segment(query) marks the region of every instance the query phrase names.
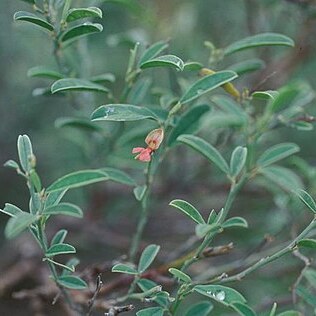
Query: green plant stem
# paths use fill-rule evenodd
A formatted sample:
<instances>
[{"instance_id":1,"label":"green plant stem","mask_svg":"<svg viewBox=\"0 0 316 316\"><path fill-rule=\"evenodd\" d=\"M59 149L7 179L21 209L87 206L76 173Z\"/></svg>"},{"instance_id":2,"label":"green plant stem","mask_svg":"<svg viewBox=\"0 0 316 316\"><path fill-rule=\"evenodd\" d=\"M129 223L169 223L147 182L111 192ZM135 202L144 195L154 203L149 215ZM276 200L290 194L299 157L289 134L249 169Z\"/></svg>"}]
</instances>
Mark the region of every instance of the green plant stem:
<instances>
[{"instance_id":1,"label":"green plant stem","mask_svg":"<svg viewBox=\"0 0 316 316\"><path fill-rule=\"evenodd\" d=\"M224 278L219 276L203 284L210 284L219 281L220 283L224 283L243 280L242 279L256 270L268 264L269 263L274 261L291 252L296 249L297 243L305 237L310 231L316 227L316 215L310 223L294 240L285 247L279 250L273 254L262 258L244 270L234 275ZM201 285L201 282L197 283Z\"/></svg>"},{"instance_id":2,"label":"green plant stem","mask_svg":"<svg viewBox=\"0 0 316 316\"><path fill-rule=\"evenodd\" d=\"M222 224L225 220L227 217L233 203L237 195L249 177L245 174L240 179L236 184L234 182L232 185L230 191L226 200L222 215L219 220L218 224ZM205 249L213 239L217 233L218 232L213 232L205 236L203 241L197 249L195 255L191 258L185 261L181 269L184 272L190 265L199 260L199 258Z\"/></svg>"},{"instance_id":3,"label":"green plant stem","mask_svg":"<svg viewBox=\"0 0 316 316\"><path fill-rule=\"evenodd\" d=\"M150 192L152 180L152 161L150 161L147 166L146 171L146 191L141 201L141 212L140 219L137 226L137 229L132 241L130 250L129 255L130 261L134 262L139 246L142 236L145 227L148 220L148 199Z\"/></svg>"}]
</instances>

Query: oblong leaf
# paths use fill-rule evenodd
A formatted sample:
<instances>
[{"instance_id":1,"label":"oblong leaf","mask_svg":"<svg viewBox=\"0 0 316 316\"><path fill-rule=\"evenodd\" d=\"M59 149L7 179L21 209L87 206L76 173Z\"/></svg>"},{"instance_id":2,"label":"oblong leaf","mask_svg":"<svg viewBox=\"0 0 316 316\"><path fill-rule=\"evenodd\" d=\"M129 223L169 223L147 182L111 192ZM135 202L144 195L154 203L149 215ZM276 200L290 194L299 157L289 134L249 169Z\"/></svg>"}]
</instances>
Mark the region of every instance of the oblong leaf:
<instances>
[{"instance_id":1,"label":"oblong leaf","mask_svg":"<svg viewBox=\"0 0 316 316\"><path fill-rule=\"evenodd\" d=\"M204 301L197 303L190 307L185 314L185 316L209 316L213 308L213 304L211 302L207 301Z\"/></svg>"},{"instance_id":2,"label":"oblong leaf","mask_svg":"<svg viewBox=\"0 0 316 316\"><path fill-rule=\"evenodd\" d=\"M213 233L219 231L221 228L222 227L217 224L198 224L195 228L195 232L198 237L201 238L205 237L208 234L212 232Z\"/></svg>"},{"instance_id":3,"label":"oblong leaf","mask_svg":"<svg viewBox=\"0 0 316 316\"><path fill-rule=\"evenodd\" d=\"M111 271L114 272L129 274L135 275L139 273L138 272L133 266L126 264L122 264L120 263L113 266Z\"/></svg>"},{"instance_id":4,"label":"oblong leaf","mask_svg":"<svg viewBox=\"0 0 316 316\"><path fill-rule=\"evenodd\" d=\"M203 218L197 209L192 205L184 200L177 199L172 201L168 204L170 205L177 208L192 219L194 221L199 224L205 224L205 222Z\"/></svg>"},{"instance_id":5,"label":"oblong leaf","mask_svg":"<svg viewBox=\"0 0 316 316\"><path fill-rule=\"evenodd\" d=\"M134 179L132 178L126 173L120 170L114 168L110 168L109 167L105 168L99 169L104 172L108 175L109 179L118 183L124 184L132 186L136 186L136 183Z\"/></svg>"},{"instance_id":6,"label":"oblong leaf","mask_svg":"<svg viewBox=\"0 0 316 316\"><path fill-rule=\"evenodd\" d=\"M220 71L213 74L204 77L196 82L190 87L188 89L181 98L180 97L179 103L184 104L194 100L199 97L212 90L226 83L231 81L237 77L238 76L235 72L231 71Z\"/></svg>"},{"instance_id":7,"label":"oblong leaf","mask_svg":"<svg viewBox=\"0 0 316 316\"><path fill-rule=\"evenodd\" d=\"M61 243L57 244L52 245L47 251L46 250L45 256L50 257L52 257L56 255L69 254L76 253L76 250L72 245Z\"/></svg>"},{"instance_id":8,"label":"oblong leaf","mask_svg":"<svg viewBox=\"0 0 316 316\"><path fill-rule=\"evenodd\" d=\"M154 260L158 253L160 249L160 246L153 244L151 244L145 248L141 255L138 266L138 271L139 273L143 273L151 264Z\"/></svg>"},{"instance_id":9,"label":"oblong leaf","mask_svg":"<svg viewBox=\"0 0 316 316\"><path fill-rule=\"evenodd\" d=\"M43 19L32 13L31 13L24 11L19 11L14 14L14 20L19 21L24 21L29 22L33 24L37 25L47 30L52 31L54 30L54 26Z\"/></svg>"},{"instance_id":10,"label":"oblong leaf","mask_svg":"<svg viewBox=\"0 0 316 316\"><path fill-rule=\"evenodd\" d=\"M257 161L258 166L263 167L265 167L276 162L285 158L299 151L300 150L298 146L296 144L292 143L282 143L271 147L264 152L259 158Z\"/></svg>"},{"instance_id":11,"label":"oblong leaf","mask_svg":"<svg viewBox=\"0 0 316 316\"><path fill-rule=\"evenodd\" d=\"M262 69L265 67L265 63L263 60L254 58L255 59L251 59L237 63L228 67L231 70L237 73L239 76L246 73L251 72Z\"/></svg>"},{"instance_id":12,"label":"oblong leaf","mask_svg":"<svg viewBox=\"0 0 316 316\"><path fill-rule=\"evenodd\" d=\"M297 244L298 246L308 248L314 248L315 250L316 246L316 240L314 239L304 239L300 240Z\"/></svg>"},{"instance_id":13,"label":"oblong leaf","mask_svg":"<svg viewBox=\"0 0 316 316\"><path fill-rule=\"evenodd\" d=\"M97 23L87 23L89 22L82 24L69 29L62 34L60 39L62 43L63 42L72 41L77 39L83 36L99 32L101 32L103 29L102 25Z\"/></svg>"},{"instance_id":14,"label":"oblong leaf","mask_svg":"<svg viewBox=\"0 0 316 316\"><path fill-rule=\"evenodd\" d=\"M163 41L160 41L155 43L145 50L140 59L139 63L140 65L156 57L157 56L164 50L169 46L167 42Z\"/></svg>"},{"instance_id":15,"label":"oblong leaf","mask_svg":"<svg viewBox=\"0 0 316 316\"><path fill-rule=\"evenodd\" d=\"M45 66L35 66L37 67L30 68L27 73L27 76L30 77L40 77L54 79L56 80L64 78L64 75L55 70L49 68Z\"/></svg>"},{"instance_id":16,"label":"oblong leaf","mask_svg":"<svg viewBox=\"0 0 316 316\"><path fill-rule=\"evenodd\" d=\"M180 118L176 125L172 130L169 137L167 142L168 146L169 146L173 145L176 141L177 137L181 135L182 134L186 134L191 133L201 117L204 114L210 110L209 106L205 104L203 104L194 107L190 109L182 116Z\"/></svg>"},{"instance_id":17,"label":"oblong leaf","mask_svg":"<svg viewBox=\"0 0 316 316\"><path fill-rule=\"evenodd\" d=\"M77 206L73 204L69 203L59 203L59 204L51 206L45 209L44 210L42 213L44 215L63 215L70 216L74 217L81 218L83 217L83 213L81 209Z\"/></svg>"},{"instance_id":18,"label":"oblong leaf","mask_svg":"<svg viewBox=\"0 0 316 316\"><path fill-rule=\"evenodd\" d=\"M73 127L83 129L87 131L94 132L98 132L103 131L101 127L91 122L88 118L72 117L60 117L62 118L58 118L55 122L55 127L58 128L69 127Z\"/></svg>"},{"instance_id":19,"label":"oblong leaf","mask_svg":"<svg viewBox=\"0 0 316 316\"><path fill-rule=\"evenodd\" d=\"M53 246L54 245L63 243L66 237L68 232L66 231L68 230L62 229L60 230L56 233L52 239L51 244L49 245Z\"/></svg>"},{"instance_id":20,"label":"oblong leaf","mask_svg":"<svg viewBox=\"0 0 316 316\"><path fill-rule=\"evenodd\" d=\"M232 217L225 221L222 225L223 228L234 227L234 226L248 228L248 224L247 222L244 218L240 217Z\"/></svg>"},{"instance_id":21,"label":"oblong leaf","mask_svg":"<svg viewBox=\"0 0 316 316\"><path fill-rule=\"evenodd\" d=\"M285 46L294 47L294 41L288 37L284 35L276 33L262 33L252 36L250 36L235 42L230 45L224 49L224 54L227 55L246 49L262 46Z\"/></svg>"},{"instance_id":22,"label":"oblong leaf","mask_svg":"<svg viewBox=\"0 0 316 316\"><path fill-rule=\"evenodd\" d=\"M99 170L82 170L80 171L74 172L69 174L62 177L57 180L46 189L46 192L52 192L54 191L67 189L79 187L98 182L107 180L110 178L109 177L106 173Z\"/></svg>"},{"instance_id":23,"label":"oblong leaf","mask_svg":"<svg viewBox=\"0 0 316 316\"><path fill-rule=\"evenodd\" d=\"M180 280L186 283L191 283L192 281L192 279L185 273L180 270L179 270L175 268L169 268L169 270L168 271L174 276Z\"/></svg>"},{"instance_id":24,"label":"oblong leaf","mask_svg":"<svg viewBox=\"0 0 316 316\"><path fill-rule=\"evenodd\" d=\"M0 213L1 212L8 215L12 217L16 217L20 215L22 213L24 213L21 209L14 205L9 203L6 203L4 209L0 209Z\"/></svg>"},{"instance_id":25,"label":"oblong leaf","mask_svg":"<svg viewBox=\"0 0 316 316\"><path fill-rule=\"evenodd\" d=\"M16 169L16 170L20 168L17 162L13 160L9 159L11 160L9 160L4 163L4 167L8 167L11 168Z\"/></svg>"},{"instance_id":26,"label":"oblong leaf","mask_svg":"<svg viewBox=\"0 0 316 316\"><path fill-rule=\"evenodd\" d=\"M237 147L236 147L232 154L230 162L230 175L233 177L237 177L243 168L246 162L247 156L247 148L239 146Z\"/></svg>"},{"instance_id":27,"label":"oblong leaf","mask_svg":"<svg viewBox=\"0 0 316 316\"><path fill-rule=\"evenodd\" d=\"M137 312L136 311L136 316L163 316L164 314L164 310L160 307L151 307L149 308L143 309Z\"/></svg>"},{"instance_id":28,"label":"oblong leaf","mask_svg":"<svg viewBox=\"0 0 316 316\"><path fill-rule=\"evenodd\" d=\"M79 19L91 17L94 18L102 18L102 10L97 7L89 7L87 8L78 8L70 9L68 12L66 19L67 22L72 22Z\"/></svg>"},{"instance_id":29,"label":"oblong leaf","mask_svg":"<svg viewBox=\"0 0 316 316\"><path fill-rule=\"evenodd\" d=\"M274 100L279 94L279 92L274 90L268 90L264 91L256 91L251 94L252 97L256 99L267 100Z\"/></svg>"},{"instance_id":30,"label":"oblong leaf","mask_svg":"<svg viewBox=\"0 0 316 316\"><path fill-rule=\"evenodd\" d=\"M238 292L235 290L231 288L220 285L198 285L193 288L194 291L211 298L223 304L228 306L232 304L237 302L240 303L246 303L246 299Z\"/></svg>"},{"instance_id":31,"label":"oblong leaf","mask_svg":"<svg viewBox=\"0 0 316 316\"><path fill-rule=\"evenodd\" d=\"M111 73L105 73L103 74L97 75L90 78L89 77L89 81L91 81L97 83L111 83L115 82L115 75Z\"/></svg>"},{"instance_id":32,"label":"oblong leaf","mask_svg":"<svg viewBox=\"0 0 316 316\"><path fill-rule=\"evenodd\" d=\"M270 180L275 183L283 189L290 192L295 191L299 188L302 188L303 185L299 177L291 170L290 169L278 166L269 166L259 169L260 173L269 180Z\"/></svg>"},{"instance_id":33,"label":"oblong leaf","mask_svg":"<svg viewBox=\"0 0 316 316\"><path fill-rule=\"evenodd\" d=\"M314 200L306 191L302 190L298 190L297 193L297 194L302 202L314 213L316 213L316 204Z\"/></svg>"},{"instance_id":34,"label":"oblong leaf","mask_svg":"<svg viewBox=\"0 0 316 316\"><path fill-rule=\"evenodd\" d=\"M142 69L158 67L172 67L177 69L181 71L184 69L184 62L178 57L174 55L162 55L164 56L157 57L146 61L140 64L140 68Z\"/></svg>"},{"instance_id":35,"label":"oblong leaf","mask_svg":"<svg viewBox=\"0 0 316 316\"><path fill-rule=\"evenodd\" d=\"M196 136L190 135L182 135L177 138L177 140L189 146L195 150L200 153L212 162L221 170L225 173L228 174L229 172L229 168L227 163L225 160L217 150L216 148L215 148L204 140Z\"/></svg>"},{"instance_id":36,"label":"oblong leaf","mask_svg":"<svg viewBox=\"0 0 316 316\"><path fill-rule=\"evenodd\" d=\"M19 159L23 170L26 172L30 172L30 171L32 168L31 164L31 160L33 156L33 153L31 141L27 135L19 135L17 144L18 150Z\"/></svg>"},{"instance_id":37,"label":"oblong leaf","mask_svg":"<svg viewBox=\"0 0 316 316\"><path fill-rule=\"evenodd\" d=\"M58 283L64 287L72 289L76 289L79 290L87 288L88 286L86 282L80 278L75 276L69 275L64 275L66 276L62 276L58 277L57 282Z\"/></svg>"},{"instance_id":38,"label":"oblong leaf","mask_svg":"<svg viewBox=\"0 0 316 316\"><path fill-rule=\"evenodd\" d=\"M235 311L239 314L243 316L255 316L257 315L248 305L238 302L236 302L231 305Z\"/></svg>"},{"instance_id":39,"label":"oblong leaf","mask_svg":"<svg viewBox=\"0 0 316 316\"><path fill-rule=\"evenodd\" d=\"M45 208L46 208L53 205L57 205L63 197L67 191L67 189L60 189L62 190L57 190L50 193L49 193L45 202Z\"/></svg>"},{"instance_id":40,"label":"oblong leaf","mask_svg":"<svg viewBox=\"0 0 316 316\"><path fill-rule=\"evenodd\" d=\"M109 91L108 89L101 85L92 82L87 80L74 78L64 78L54 82L51 87L51 93L53 94L58 92L73 91L91 91L108 93Z\"/></svg>"},{"instance_id":41,"label":"oblong leaf","mask_svg":"<svg viewBox=\"0 0 316 316\"><path fill-rule=\"evenodd\" d=\"M4 231L6 238L10 239L15 237L19 235L21 233L39 218L37 217L39 216L24 212L19 214L18 213L15 217L11 217L8 221L5 227L5 231Z\"/></svg>"},{"instance_id":42,"label":"oblong leaf","mask_svg":"<svg viewBox=\"0 0 316 316\"><path fill-rule=\"evenodd\" d=\"M133 105L125 104L109 104L101 106L95 110L92 114L91 119L94 121L100 120L111 121L133 121L146 119L150 119L159 120L153 112L146 108Z\"/></svg>"}]
</instances>

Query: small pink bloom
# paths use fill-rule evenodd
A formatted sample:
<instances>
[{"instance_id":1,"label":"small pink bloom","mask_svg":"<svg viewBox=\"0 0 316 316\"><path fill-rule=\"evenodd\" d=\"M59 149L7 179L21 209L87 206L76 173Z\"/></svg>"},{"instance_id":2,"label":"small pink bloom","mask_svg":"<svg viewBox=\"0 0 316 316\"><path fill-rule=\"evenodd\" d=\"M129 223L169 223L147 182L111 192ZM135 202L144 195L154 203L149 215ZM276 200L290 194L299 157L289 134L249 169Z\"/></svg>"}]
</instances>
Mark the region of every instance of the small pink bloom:
<instances>
[{"instance_id":1,"label":"small pink bloom","mask_svg":"<svg viewBox=\"0 0 316 316\"><path fill-rule=\"evenodd\" d=\"M139 153L134 158L144 162L148 162L151 160L151 156L154 152L154 151L158 149L160 145L163 140L164 134L163 128L159 128L152 131L148 134L145 140L145 141L148 146L147 148L139 147L137 147L133 148L132 153Z\"/></svg>"}]
</instances>

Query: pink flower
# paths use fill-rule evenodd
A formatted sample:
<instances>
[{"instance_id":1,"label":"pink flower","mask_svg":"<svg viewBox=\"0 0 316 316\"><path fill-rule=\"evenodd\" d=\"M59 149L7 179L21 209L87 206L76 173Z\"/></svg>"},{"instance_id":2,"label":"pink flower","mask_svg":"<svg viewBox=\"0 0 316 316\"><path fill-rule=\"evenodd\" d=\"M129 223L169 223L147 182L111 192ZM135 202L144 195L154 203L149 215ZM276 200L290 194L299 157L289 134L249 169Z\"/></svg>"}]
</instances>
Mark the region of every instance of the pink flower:
<instances>
[{"instance_id":1,"label":"pink flower","mask_svg":"<svg viewBox=\"0 0 316 316\"><path fill-rule=\"evenodd\" d=\"M148 146L146 147L148 148L138 147L133 148L132 152L133 154L137 153L138 155L134 156L136 157L134 158L144 162L148 162L151 160L151 156L154 152L154 151L158 149L163 140L164 134L164 132L162 128L158 128L160 129L155 129L150 132L147 136L145 140L145 142Z\"/></svg>"}]
</instances>

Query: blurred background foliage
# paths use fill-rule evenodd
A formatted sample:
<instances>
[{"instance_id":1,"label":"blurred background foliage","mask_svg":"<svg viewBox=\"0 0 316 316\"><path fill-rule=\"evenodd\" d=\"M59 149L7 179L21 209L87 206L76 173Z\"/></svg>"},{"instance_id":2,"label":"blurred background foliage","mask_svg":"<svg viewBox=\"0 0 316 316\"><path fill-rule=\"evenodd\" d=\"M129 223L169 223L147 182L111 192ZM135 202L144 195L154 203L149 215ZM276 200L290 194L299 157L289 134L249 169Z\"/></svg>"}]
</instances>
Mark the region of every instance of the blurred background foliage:
<instances>
[{"instance_id":1,"label":"blurred background foliage","mask_svg":"<svg viewBox=\"0 0 316 316\"><path fill-rule=\"evenodd\" d=\"M230 56L218 65L218 69L225 69L235 63L252 58L261 58L265 63L265 69L241 77L236 84L241 89L277 89L285 83L297 80L303 80L316 87L315 29L316 9L315 1L255 0L191 0L92 1L88 3L102 8L104 17L100 23L104 26L103 32L80 40L77 44L66 50L65 54L77 73L84 78L109 71L116 76L116 82L111 84L113 95L117 96L121 93L130 50L137 40L145 47L158 40L170 39L170 51L184 60L192 60L208 64L209 50L203 43L210 40L216 47L224 47L234 41L253 34L272 31L285 34L295 40L296 48L264 48L246 51ZM123 167L135 177L142 178L142 164L133 161L130 152L134 144L143 144L144 135L155 125L129 123L132 129L144 128L143 137L133 138L131 133L122 135L111 154L107 155L112 145L97 133L73 128L58 128L58 118L72 116L90 117L91 110L110 101L102 95L94 97L89 93L80 93L66 98L59 96L35 96L37 87L47 87L50 81L26 77L28 69L37 65L49 65L56 67L52 52L52 43L46 34L26 24L13 22L12 16L17 10L30 9L23 1L0 1L0 62L2 73L0 77L0 163L16 156L16 139L19 134L27 133L31 137L38 162L38 170L47 185L58 177L74 170L107 166ZM170 255L169 251L186 240L188 235L192 234L194 227L167 206L173 198L184 198L205 211L222 206L228 188L224 179L202 158L179 146L164 162L155 184L152 201L152 214L146 231L145 242L153 241L162 245L161 261L166 260ZM75 200L85 211L85 223L74 220L62 223L75 232L71 236L78 247L83 266L113 259L127 251L138 216L138 205L132 195L131 189L115 184L99 184L70 194L69 199ZM280 242L287 240L291 233L296 231L301 219L292 222L300 213L289 213L285 208L282 194L274 204L269 193L256 185L248 185L234 207L233 215L241 215L249 220L250 229L241 234L239 230L232 230L215 241L219 244L233 242L236 247L229 260L240 257L240 253L254 250L272 234ZM260 276L250 277L242 283L241 289L252 305L263 307L277 298L282 299L288 304L289 287L294 282L301 263L295 259L286 257L270 267L259 271ZM287 160L287 164L299 171L305 184L311 186L311 194L316 193L314 168L316 152L314 131L308 132L282 128L269 134L267 142L290 141L299 144L301 150L298 156L303 158L310 164L302 167L298 160ZM8 169L1 168L0 184L1 190L0 205L11 201L22 207L28 204L27 191L23 182ZM0 266L3 270L17 257L25 256L27 241L5 241L1 238L1 253L6 253L0 260ZM221 150L228 140L229 135L221 130L210 127L208 132L204 129L205 136ZM151 72L155 88L163 89L171 83L164 69ZM226 259L216 258L209 262L202 262L193 267L199 272L211 266L225 265ZM119 127L116 123L100 124L104 133L116 133ZM0 303L0 310L13 311L12 302ZM75 0L74 6L86 5L88 1ZM61 224L57 220L51 230L55 231ZM274 277L278 282L265 282ZM309 114L316 114L313 105ZM0 220L3 227L5 220L4 215Z\"/></svg>"}]
</instances>

